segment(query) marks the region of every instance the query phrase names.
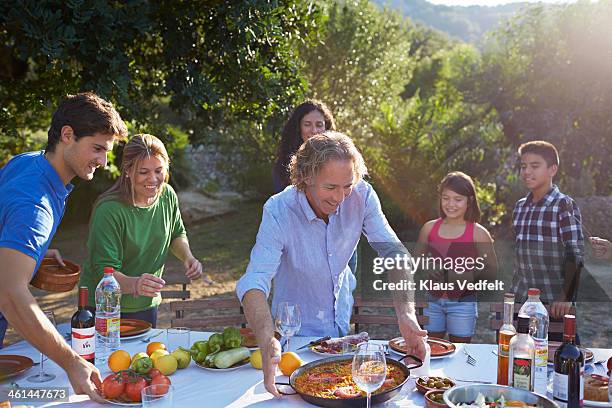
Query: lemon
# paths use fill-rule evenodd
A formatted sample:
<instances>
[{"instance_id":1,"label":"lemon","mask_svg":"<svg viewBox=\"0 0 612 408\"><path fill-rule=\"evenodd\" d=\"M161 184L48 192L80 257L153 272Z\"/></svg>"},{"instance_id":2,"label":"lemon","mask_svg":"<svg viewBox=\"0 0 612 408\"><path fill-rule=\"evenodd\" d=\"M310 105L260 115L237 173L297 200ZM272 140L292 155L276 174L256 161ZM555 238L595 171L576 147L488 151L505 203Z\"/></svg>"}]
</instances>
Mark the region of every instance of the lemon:
<instances>
[{"instance_id":1,"label":"lemon","mask_svg":"<svg viewBox=\"0 0 612 408\"><path fill-rule=\"evenodd\" d=\"M166 350L159 349L161 350L157 350L149 356L153 361L155 365L156 360L161 356L167 355L171 354Z\"/></svg>"},{"instance_id":2,"label":"lemon","mask_svg":"<svg viewBox=\"0 0 612 408\"><path fill-rule=\"evenodd\" d=\"M281 355L281 359L279 363L279 367L283 375L289 376L298 368L303 365L303 362L299 356L299 355L294 352L286 352Z\"/></svg>"},{"instance_id":3,"label":"lemon","mask_svg":"<svg viewBox=\"0 0 612 408\"><path fill-rule=\"evenodd\" d=\"M178 368L182 369L186 368L189 364L191 360L191 356L189 351L181 347L179 347L170 354L174 357L175 357L178 363Z\"/></svg>"},{"instance_id":4,"label":"lemon","mask_svg":"<svg viewBox=\"0 0 612 408\"><path fill-rule=\"evenodd\" d=\"M157 358L154 362L154 368L158 369L161 373L167 376L172 374L176 371L178 367L178 363L175 357L169 354L165 354L167 355L162 355L157 357Z\"/></svg>"},{"instance_id":5,"label":"lemon","mask_svg":"<svg viewBox=\"0 0 612 408\"><path fill-rule=\"evenodd\" d=\"M251 365L256 369L262 369L262 357L261 350L257 349L251 353L250 360Z\"/></svg>"}]
</instances>

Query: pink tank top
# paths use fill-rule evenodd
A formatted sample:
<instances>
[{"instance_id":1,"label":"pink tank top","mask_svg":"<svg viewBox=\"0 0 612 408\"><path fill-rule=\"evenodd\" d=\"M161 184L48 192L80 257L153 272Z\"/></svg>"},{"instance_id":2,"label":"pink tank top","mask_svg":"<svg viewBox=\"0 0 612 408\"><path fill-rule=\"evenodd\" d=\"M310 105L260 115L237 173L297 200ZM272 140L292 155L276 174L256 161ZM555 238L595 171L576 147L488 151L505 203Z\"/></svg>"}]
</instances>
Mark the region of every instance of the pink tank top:
<instances>
[{"instance_id":1,"label":"pink tank top","mask_svg":"<svg viewBox=\"0 0 612 408\"><path fill-rule=\"evenodd\" d=\"M475 224L472 222L467 222L463 234L456 238L445 238L439 235L439 231L440 227L445 220L439 217L435 222L428 236L428 245L429 253L434 257L450 258L469 257L475 258L479 256L478 252L474 239L474 234ZM459 298L475 293L472 291L462 291L458 289L457 284L455 284L455 289L446 291L429 291L433 296L438 297ZM473 271L469 270L462 274L461 278L469 279L473 275ZM451 283L457 275L452 271L448 271L448 279Z\"/></svg>"}]
</instances>

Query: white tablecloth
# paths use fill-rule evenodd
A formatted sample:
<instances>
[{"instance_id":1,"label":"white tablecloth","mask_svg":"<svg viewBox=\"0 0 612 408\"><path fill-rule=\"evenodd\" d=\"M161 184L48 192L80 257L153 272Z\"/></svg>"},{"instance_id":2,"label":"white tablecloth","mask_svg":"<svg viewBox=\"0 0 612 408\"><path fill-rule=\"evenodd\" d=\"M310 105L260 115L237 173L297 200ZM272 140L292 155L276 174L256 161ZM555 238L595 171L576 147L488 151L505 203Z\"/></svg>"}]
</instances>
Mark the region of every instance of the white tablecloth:
<instances>
[{"instance_id":1,"label":"white tablecloth","mask_svg":"<svg viewBox=\"0 0 612 408\"><path fill-rule=\"evenodd\" d=\"M264 390L262 371L254 369L249 365L233 371L225 372L212 372L199 368L192 362L188 368L179 370L170 377L174 388L174 406L181 407L313 407L296 395L276 399ZM496 382L497 356L491 352L498 347L490 344L468 344L467 349L477 360L475 367L467 364L465 355L462 351L465 345L457 343L457 351L449 357L431 360L430 375L445 376L458 380L475 380ZM54 362L47 360L45 364L45 370L56 375L54 380L41 384L35 384L27 381L26 377L36 373L39 366L35 366L26 373L12 380L21 387L65 387L70 385L66 375ZM409 379L402 389L400 395L380 406L391 407L425 407L423 395L416 391L413 379ZM71 388L70 402L56 402L41 404L28 403L28 405L62 407L101 407L96 403L92 402L85 396L74 395ZM40 360L40 354L24 341L0 350L0 354L15 354L28 356L36 362ZM146 350L146 343L137 339L130 341L123 341L121 347L131 354ZM595 355L595 361L612 356L612 349L591 349ZM307 362L322 358L306 349L299 352L302 359ZM310 337L298 337L291 340L292 350L314 339ZM191 342L207 339L211 333L199 332L191 332ZM103 378L110 374L108 367L99 367ZM165 333L154 339L163 342ZM287 381L287 377L280 376L276 379Z\"/></svg>"}]
</instances>

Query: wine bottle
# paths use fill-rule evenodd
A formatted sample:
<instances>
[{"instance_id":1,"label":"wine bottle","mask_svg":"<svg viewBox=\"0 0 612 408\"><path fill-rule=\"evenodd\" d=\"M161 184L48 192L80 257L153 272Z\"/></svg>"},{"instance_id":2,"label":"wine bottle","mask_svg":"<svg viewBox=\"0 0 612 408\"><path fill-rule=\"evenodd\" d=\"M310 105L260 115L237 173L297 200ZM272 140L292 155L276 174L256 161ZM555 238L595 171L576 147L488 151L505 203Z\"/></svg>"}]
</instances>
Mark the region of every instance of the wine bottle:
<instances>
[{"instance_id":1,"label":"wine bottle","mask_svg":"<svg viewBox=\"0 0 612 408\"><path fill-rule=\"evenodd\" d=\"M561 407L574 408L583 406L584 385L583 380L584 356L581 350L575 343L576 324L574 315L564 315L564 329L563 344L555 351L554 362L553 399Z\"/></svg>"},{"instance_id":2,"label":"wine bottle","mask_svg":"<svg viewBox=\"0 0 612 408\"><path fill-rule=\"evenodd\" d=\"M95 359L95 315L87 305L88 291L88 287L79 287L79 298L78 309L74 314L71 319L72 345L72 349L83 358L94 365Z\"/></svg>"}]
</instances>

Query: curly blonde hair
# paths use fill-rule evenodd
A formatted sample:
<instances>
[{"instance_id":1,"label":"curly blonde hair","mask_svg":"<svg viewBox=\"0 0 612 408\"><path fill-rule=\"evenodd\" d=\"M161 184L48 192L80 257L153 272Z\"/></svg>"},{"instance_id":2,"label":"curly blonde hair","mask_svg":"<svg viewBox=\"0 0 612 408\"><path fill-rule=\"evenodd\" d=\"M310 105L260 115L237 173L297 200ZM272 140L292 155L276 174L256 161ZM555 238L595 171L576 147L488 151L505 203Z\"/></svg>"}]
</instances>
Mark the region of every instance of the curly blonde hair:
<instances>
[{"instance_id":1,"label":"curly blonde hair","mask_svg":"<svg viewBox=\"0 0 612 408\"><path fill-rule=\"evenodd\" d=\"M349 137L342 133L334 131L325 131L324 133L312 137L302 144L296 153L292 156L289 164L290 178L291 184L295 186L299 190L305 190L308 180L314 177L326 163L332 160L347 160L353 163L354 181L357 181L367 174L367 169L363 157Z\"/></svg>"}]
</instances>

